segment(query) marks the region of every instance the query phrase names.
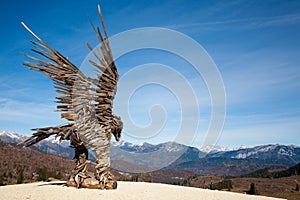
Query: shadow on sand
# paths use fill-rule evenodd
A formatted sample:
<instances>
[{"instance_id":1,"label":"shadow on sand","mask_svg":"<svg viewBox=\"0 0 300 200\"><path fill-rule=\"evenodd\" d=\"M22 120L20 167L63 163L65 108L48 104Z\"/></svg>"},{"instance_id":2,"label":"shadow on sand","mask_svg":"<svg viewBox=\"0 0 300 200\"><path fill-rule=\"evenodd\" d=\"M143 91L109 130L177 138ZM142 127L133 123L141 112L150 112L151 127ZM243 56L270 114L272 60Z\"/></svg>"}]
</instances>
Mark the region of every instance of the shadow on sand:
<instances>
[{"instance_id":1,"label":"shadow on sand","mask_svg":"<svg viewBox=\"0 0 300 200\"><path fill-rule=\"evenodd\" d=\"M66 186L67 188L67 186L66 182L46 182L44 183L43 183L37 186L40 186L38 187L43 186L51 186L49 185L58 186Z\"/></svg>"}]
</instances>

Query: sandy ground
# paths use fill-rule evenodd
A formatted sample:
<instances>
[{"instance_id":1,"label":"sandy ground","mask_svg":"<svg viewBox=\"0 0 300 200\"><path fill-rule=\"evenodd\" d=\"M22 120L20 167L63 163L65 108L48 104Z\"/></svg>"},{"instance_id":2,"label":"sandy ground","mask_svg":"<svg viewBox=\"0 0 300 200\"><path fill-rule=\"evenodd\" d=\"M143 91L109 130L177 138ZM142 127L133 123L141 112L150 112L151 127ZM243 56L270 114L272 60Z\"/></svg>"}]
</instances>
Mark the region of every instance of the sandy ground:
<instances>
[{"instance_id":1,"label":"sandy ground","mask_svg":"<svg viewBox=\"0 0 300 200\"><path fill-rule=\"evenodd\" d=\"M118 182L118 186L117 190L107 190L85 189L78 189L66 186L65 182L59 181L61 182L42 182L27 184L4 186L0 187L0 200L48 200L52 199L67 200L72 200L76 199L85 200L101 199L114 200L169 200L181 200L185 199L192 200L259 200L270 200L274 198L233 193L231 192L214 191L196 188L192 188L186 187L152 183Z\"/></svg>"}]
</instances>

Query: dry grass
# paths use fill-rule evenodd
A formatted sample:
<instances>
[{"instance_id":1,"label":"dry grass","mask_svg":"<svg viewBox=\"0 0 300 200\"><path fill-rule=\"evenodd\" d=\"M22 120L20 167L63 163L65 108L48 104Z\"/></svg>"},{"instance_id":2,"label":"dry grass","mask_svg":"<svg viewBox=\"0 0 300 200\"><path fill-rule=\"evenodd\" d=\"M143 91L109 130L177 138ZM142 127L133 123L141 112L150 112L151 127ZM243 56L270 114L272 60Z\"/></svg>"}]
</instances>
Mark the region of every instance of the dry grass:
<instances>
[{"instance_id":1,"label":"dry grass","mask_svg":"<svg viewBox=\"0 0 300 200\"><path fill-rule=\"evenodd\" d=\"M299 191L295 191L297 182L298 183L300 183L300 176L290 176L292 177L287 177L275 179L267 178L237 178L231 179L233 182L233 187L232 191L242 193L249 190L250 186L251 183L255 183L256 187L258 191L259 195L275 197L281 198L285 198L289 200L299 200L300 198L300 193Z\"/></svg>"}]
</instances>

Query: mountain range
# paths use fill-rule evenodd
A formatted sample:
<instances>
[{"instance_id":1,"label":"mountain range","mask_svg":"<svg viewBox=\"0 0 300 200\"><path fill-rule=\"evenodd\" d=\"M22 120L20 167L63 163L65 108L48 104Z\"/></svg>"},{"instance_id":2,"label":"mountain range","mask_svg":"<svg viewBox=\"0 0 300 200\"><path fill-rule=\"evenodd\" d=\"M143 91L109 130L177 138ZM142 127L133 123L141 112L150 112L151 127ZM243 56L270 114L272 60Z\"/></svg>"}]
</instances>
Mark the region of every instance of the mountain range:
<instances>
[{"instance_id":1,"label":"mountain range","mask_svg":"<svg viewBox=\"0 0 300 200\"><path fill-rule=\"evenodd\" d=\"M40 151L52 154L61 156L67 158L73 158L75 154L73 149L69 147L69 142L65 141L62 141L62 143L60 143L56 140L55 139L51 139L49 140L45 140L41 141L33 146L36 149L40 150ZM6 131L2 131L1 133L0 131L0 140L6 143L12 143L17 144L27 138L24 136L19 135L19 134Z\"/></svg>"},{"instance_id":2,"label":"mountain range","mask_svg":"<svg viewBox=\"0 0 300 200\"><path fill-rule=\"evenodd\" d=\"M190 171L197 174L204 175L233 176L239 176L244 174L248 174L254 171L265 168L281 168L290 167L300 162L300 147L292 145L284 145L276 144L264 145L248 148L244 146L233 149L223 148L213 145L201 149L172 142L168 142L155 145L147 143L135 144L123 141L119 142L112 142L111 147L111 153L112 167L116 170L125 172L136 173L153 171L158 169L173 170L181 170ZM49 139L40 142L32 147L44 152L57 155L68 158L74 158L74 150L69 147L69 142L65 141L59 144L57 140L53 139ZM10 132L2 131L0 134L0 140L6 143L18 143L26 137ZM93 161L93 156L91 153L90 157Z\"/></svg>"}]
</instances>

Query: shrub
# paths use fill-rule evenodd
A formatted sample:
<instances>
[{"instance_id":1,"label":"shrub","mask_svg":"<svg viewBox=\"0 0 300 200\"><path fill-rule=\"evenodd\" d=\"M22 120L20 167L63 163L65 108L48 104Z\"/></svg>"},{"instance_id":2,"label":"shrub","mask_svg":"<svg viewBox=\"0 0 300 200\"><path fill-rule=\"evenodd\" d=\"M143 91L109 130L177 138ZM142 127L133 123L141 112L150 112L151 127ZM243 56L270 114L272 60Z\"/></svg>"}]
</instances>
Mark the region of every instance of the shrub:
<instances>
[{"instance_id":1,"label":"shrub","mask_svg":"<svg viewBox=\"0 0 300 200\"><path fill-rule=\"evenodd\" d=\"M210 185L210 189L215 190L215 189L220 190L226 189L230 191L233 187L232 186L232 181L228 179L226 179L224 180L214 184L211 183Z\"/></svg>"}]
</instances>

